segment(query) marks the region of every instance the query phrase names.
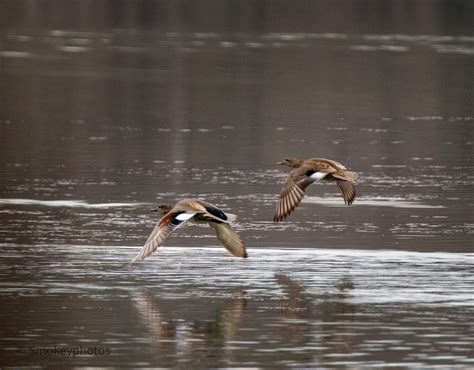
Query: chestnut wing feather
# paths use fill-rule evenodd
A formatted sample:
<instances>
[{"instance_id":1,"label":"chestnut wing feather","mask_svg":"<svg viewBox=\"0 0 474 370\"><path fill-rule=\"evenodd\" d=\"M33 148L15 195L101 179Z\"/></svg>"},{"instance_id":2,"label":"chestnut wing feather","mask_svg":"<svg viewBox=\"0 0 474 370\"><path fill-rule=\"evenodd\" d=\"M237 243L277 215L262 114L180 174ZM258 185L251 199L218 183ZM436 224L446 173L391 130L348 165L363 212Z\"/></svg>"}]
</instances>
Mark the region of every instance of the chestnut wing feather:
<instances>
[{"instance_id":1,"label":"chestnut wing feather","mask_svg":"<svg viewBox=\"0 0 474 370\"><path fill-rule=\"evenodd\" d=\"M145 244L140 251L136 256L130 263L134 263L142 260L154 253L159 246L164 243L174 230L180 226L185 220L176 218L181 215L186 214L186 219L191 217L194 215L188 215L183 211L171 211L161 218L148 238Z\"/></svg>"}]
</instances>

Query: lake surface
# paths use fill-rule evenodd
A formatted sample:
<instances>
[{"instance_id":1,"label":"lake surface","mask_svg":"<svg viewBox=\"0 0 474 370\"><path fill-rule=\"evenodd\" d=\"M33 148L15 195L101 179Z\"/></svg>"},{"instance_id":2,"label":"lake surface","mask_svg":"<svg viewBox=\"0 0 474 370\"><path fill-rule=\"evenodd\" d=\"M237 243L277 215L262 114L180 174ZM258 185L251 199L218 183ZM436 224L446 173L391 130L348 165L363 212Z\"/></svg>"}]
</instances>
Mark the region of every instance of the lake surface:
<instances>
[{"instance_id":1,"label":"lake surface","mask_svg":"<svg viewBox=\"0 0 474 370\"><path fill-rule=\"evenodd\" d=\"M9 282L3 282L1 309L4 335L0 340L4 365L52 365L66 362L78 365L113 365L174 367L297 366L350 367L366 365L415 366L446 366L452 364L474 366L472 343L474 339L472 286L474 282L473 254L319 249L249 249L249 259L230 258L222 248L163 248L157 259L131 267L124 266L124 259L130 259L136 251L136 247L67 245L30 246L6 245L3 253L6 264L1 269L2 280L10 276ZM98 348L109 353L101 356L76 356L45 355L38 350L55 346L65 348Z\"/></svg>"},{"instance_id":2,"label":"lake surface","mask_svg":"<svg viewBox=\"0 0 474 370\"><path fill-rule=\"evenodd\" d=\"M171 1L79 2L67 5L53 1L38 2L20 1L0 3L0 265L1 366L58 365L197 367L437 367L474 367L474 312L473 123L474 6L468 1L417 2L406 7L399 1L296 2L216 2L183 4ZM154 256L133 267L126 266L144 243L157 219L148 210L158 203L172 202L184 197L201 197L239 216L237 230L248 247L249 259L232 258L206 227L192 226L179 229ZM323 183L310 187L301 205L286 221L276 224L271 221L279 192L289 170L275 163L288 156L332 158L359 173L355 204L345 207L335 185ZM58 355L58 349L83 351L77 355Z\"/></svg>"}]
</instances>

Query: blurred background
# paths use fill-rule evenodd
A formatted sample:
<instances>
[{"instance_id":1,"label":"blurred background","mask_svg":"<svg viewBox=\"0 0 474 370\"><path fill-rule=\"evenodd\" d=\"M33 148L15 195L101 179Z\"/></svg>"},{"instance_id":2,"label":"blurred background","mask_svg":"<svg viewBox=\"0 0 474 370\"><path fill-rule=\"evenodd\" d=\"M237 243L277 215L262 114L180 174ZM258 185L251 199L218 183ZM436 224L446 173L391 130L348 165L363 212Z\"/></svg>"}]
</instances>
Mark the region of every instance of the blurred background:
<instances>
[{"instance_id":1,"label":"blurred background","mask_svg":"<svg viewBox=\"0 0 474 370\"><path fill-rule=\"evenodd\" d=\"M472 23L474 8L473 1L244 1L59 1L6 0L0 3L0 97L0 194L3 206L1 234L9 241L141 245L155 222L148 212L149 205L197 195L239 214L242 232L252 245L382 248L460 251L472 250L473 65L474 43ZM325 184L311 187L303 204L285 223L274 225L271 221L277 197L289 169L274 165L286 156L332 158L359 172L358 198L353 207L344 207L336 186ZM186 231L175 240L176 245L187 244ZM121 206L96 205L121 202ZM25 199L37 202L25 206Z\"/></svg>"}]
</instances>

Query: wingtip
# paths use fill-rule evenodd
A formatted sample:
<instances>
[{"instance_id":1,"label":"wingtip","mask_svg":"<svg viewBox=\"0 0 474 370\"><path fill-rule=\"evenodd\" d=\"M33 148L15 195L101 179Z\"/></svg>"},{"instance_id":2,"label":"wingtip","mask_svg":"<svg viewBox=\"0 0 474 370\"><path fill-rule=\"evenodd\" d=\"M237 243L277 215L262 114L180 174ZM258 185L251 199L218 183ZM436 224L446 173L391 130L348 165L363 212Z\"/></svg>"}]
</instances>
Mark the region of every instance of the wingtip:
<instances>
[{"instance_id":1,"label":"wingtip","mask_svg":"<svg viewBox=\"0 0 474 370\"><path fill-rule=\"evenodd\" d=\"M234 225L236 223L237 219L237 215L229 213L226 213L228 223L231 225Z\"/></svg>"},{"instance_id":2,"label":"wingtip","mask_svg":"<svg viewBox=\"0 0 474 370\"><path fill-rule=\"evenodd\" d=\"M278 211L278 206L277 209L274 214L273 217L273 222L278 222L282 220L282 216Z\"/></svg>"},{"instance_id":3,"label":"wingtip","mask_svg":"<svg viewBox=\"0 0 474 370\"><path fill-rule=\"evenodd\" d=\"M137 254L128 264L130 265L142 262L147 256L141 255L141 252Z\"/></svg>"},{"instance_id":4,"label":"wingtip","mask_svg":"<svg viewBox=\"0 0 474 370\"><path fill-rule=\"evenodd\" d=\"M144 259L142 258L138 258L136 257L129 262L128 263L129 266L137 263L138 262L142 261Z\"/></svg>"},{"instance_id":5,"label":"wingtip","mask_svg":"<svg viewBox=\"0 0 474 370\"><path fill-rule=\"evenodd\" d=\"M346 203L348 204L346 205L352 205L354 203L356 196L355 194L352 194L352 197L349 198Z\"/></svg>"},{"instance_id":6,"label":"wingtip","mask_svg":"<svg viewBox=\"0 0 474 370\"><path fill-rule=\"evenodd\" d=\"M289 216L284 214L282 215L275 214L273 218L273 222L280 222L284 220Z\"/></svg>"}]
</instances>

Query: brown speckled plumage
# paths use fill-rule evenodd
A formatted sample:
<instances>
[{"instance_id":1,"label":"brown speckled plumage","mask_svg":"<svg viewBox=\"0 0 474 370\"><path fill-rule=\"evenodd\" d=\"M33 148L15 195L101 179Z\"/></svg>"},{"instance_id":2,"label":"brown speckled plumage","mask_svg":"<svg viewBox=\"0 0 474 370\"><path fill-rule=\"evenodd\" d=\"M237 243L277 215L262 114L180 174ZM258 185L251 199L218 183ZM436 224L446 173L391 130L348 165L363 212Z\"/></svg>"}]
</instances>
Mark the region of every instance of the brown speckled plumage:
<instances>
[{"instance_id":1,"label":"brown speckled plumage","mask_svg":"<svg viewBox=\"0 0 474 370\"><path fill-rule=\"evenodd\" d=\"M156 211L164 215L158 222L145 244L138 254L131 262L133 263L144 259L154 253L159 246L163 244L173 231L183 223L187 221L194 223L208 223L215 233L218 239L229 252L236 256L246 258L247 254L246 249L242 241L231 226L235 223L236 219L235 215L224 212L214 205L199 199L185 199L178 202L173 206L163 204L157 207Z\"/></svg>"},{"instance_id":2,"label":"brown speckled plumage","mask_svg":"<svg viewBox=\"0 0 474 370\"><path fill-rule=\"evenodd\" d=\"M346 204L351 205L356 197L356 192L353 183L358 177L357 173L349 171L340 163L336 161L322 158L314 158L302 160L292 158L288 158L278 164L285 165L295 168L289 175L282 189L274 215L273 221L278 222L283 220L290 215L293 210L298 206L305 194L306 188L314 182L319 179L327 181L335 181L340 190Z\"/></svg>"}]
</instances>

